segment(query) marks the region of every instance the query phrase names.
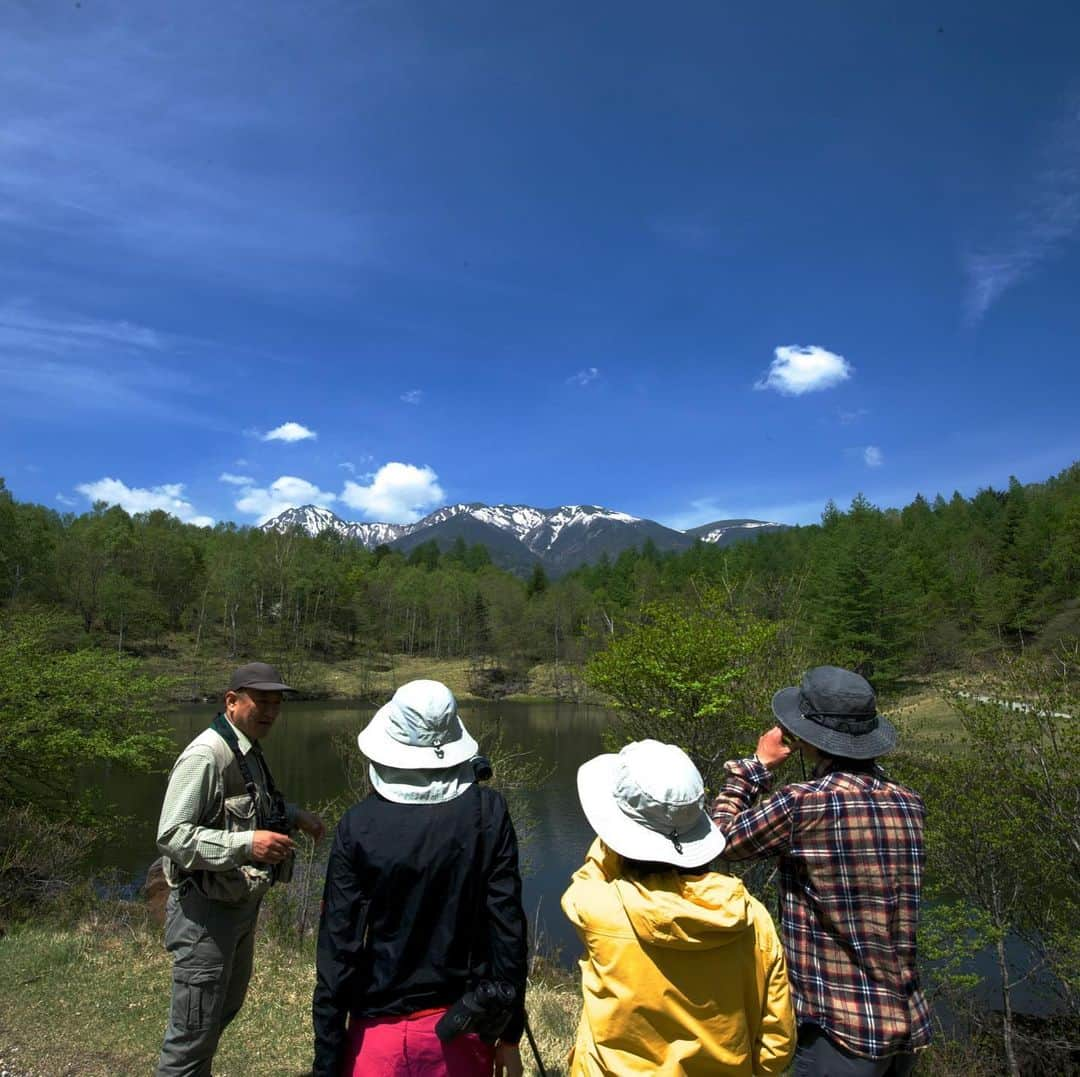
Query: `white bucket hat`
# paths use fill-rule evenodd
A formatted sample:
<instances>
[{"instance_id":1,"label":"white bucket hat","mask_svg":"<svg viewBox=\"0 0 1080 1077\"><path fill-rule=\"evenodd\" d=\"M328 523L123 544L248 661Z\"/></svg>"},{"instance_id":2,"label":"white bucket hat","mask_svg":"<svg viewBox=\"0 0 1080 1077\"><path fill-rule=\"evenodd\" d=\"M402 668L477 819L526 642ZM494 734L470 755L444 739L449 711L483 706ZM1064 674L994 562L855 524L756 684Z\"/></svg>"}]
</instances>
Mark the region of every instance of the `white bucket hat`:
<instances>
[{"instance_id":1,"label":"white bucket hat","mask_svg":"<svg viewBox=\"0 0 1080 1077\"><path fill-rule=\"evenodd\" d=\"M578 793L586 818L599 837L619 855L639 861L654 861L690 868L704 865L724 852L725 840L704 811L704 786L698 769L680 748L651 739L628 744L617 754L602 754L578 768Z\"/></svg>"},{"instance_id":2,"label":"white bucket hat","mask_svg":"<svg viewBox=\"0 0 1080 1077\"><path fill-rule=\"evenodd\" d=\"M360 750L371 761L393 768L439 770L458 766L477 754L478 744L466 731L458 715L455 697L443 683L432 680L414 680L399 687L389 702L379 709L357 739Z\"/></svg>"}]
</instances>

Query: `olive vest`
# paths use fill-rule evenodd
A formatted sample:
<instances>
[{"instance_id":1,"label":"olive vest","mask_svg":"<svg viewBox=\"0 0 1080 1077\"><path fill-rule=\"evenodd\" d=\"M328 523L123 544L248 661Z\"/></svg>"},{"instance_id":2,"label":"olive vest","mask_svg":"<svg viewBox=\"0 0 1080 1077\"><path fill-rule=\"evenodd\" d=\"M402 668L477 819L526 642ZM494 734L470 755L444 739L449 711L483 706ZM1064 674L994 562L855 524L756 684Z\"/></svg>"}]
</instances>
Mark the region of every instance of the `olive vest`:
<instances>
[{"instance_id":1,"label":"olive vest","mask_svg":"<svg viewBox=\"0 0 1080 1077\"><path fill-rule=\"evenodd\" d=\"M260 762L251 767L258 799L257 805L247 789L244 777L233 751L220 734L210 727L190 742L177 761L200 749L210 749L219 776L221 793L206 805L197 825L233 833L259 830L259 819L269 819L272 807L267 787L267 774ZM201 870L187 871L168 857L163 858L163 872L170 886L176 888L189 879L210 899L232 905L239 905L258 899L276 882L288 882L292 876L294 856L290 854L282 864L275 866L250 862L237 867L218 871Z\"/></svg>"}]
</instances>

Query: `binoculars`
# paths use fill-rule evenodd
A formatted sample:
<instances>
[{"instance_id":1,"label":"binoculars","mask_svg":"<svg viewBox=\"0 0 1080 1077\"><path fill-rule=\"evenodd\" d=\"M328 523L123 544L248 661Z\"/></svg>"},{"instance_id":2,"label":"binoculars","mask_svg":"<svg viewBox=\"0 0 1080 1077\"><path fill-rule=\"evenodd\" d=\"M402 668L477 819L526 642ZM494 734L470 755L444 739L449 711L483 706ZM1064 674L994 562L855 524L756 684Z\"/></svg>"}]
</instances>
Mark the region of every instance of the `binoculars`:
<instances>
[{"instance_id":1,"label":"binoculars","mask_svg":"<svg viewBox=\"0 0 1080 1077\"><path fill-rule=\"evenodd\" d=\"M516 991L512 985L504 981L483 980L453 1004L435 1026L436 1036L444 1042L464 1033L475 1032L485 1042L494 1044L510 1019L512 1007L516 997Z\"/></svg>"}]
</instances>

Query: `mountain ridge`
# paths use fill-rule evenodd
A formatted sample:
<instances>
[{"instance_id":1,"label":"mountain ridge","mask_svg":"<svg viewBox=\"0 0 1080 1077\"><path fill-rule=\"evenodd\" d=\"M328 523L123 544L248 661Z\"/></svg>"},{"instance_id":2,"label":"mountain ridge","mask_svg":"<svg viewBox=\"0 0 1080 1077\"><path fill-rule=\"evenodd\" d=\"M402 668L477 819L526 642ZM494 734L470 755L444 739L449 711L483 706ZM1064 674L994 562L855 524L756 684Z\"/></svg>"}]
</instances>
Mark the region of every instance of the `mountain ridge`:
<instances>
[{"instance_id":1,"label":"mountain ridge","mask_svg":"<svg viewBox=\"0 0 1080 1077\"><path fill-rule=\"evenodd\" d=\"M444 506L411 524L349 522L324 507L308 505L288 509L260 525L263 530L283 531L298 527L313 536L329 529L370 549L382 544L406 553L421 544L432 540L444 551L459 539L487 546L495 564L518 573L527 572L538 562L552 575L560 575L606 554L612 556L651 540L661 552L688 549L698 540L722 546L770 531L783 530L789 525L749 519L718 520L684 531L602 506L580 504L541 508L518 504L487 505L478 501Z\"/></svg>"}]
</instances>

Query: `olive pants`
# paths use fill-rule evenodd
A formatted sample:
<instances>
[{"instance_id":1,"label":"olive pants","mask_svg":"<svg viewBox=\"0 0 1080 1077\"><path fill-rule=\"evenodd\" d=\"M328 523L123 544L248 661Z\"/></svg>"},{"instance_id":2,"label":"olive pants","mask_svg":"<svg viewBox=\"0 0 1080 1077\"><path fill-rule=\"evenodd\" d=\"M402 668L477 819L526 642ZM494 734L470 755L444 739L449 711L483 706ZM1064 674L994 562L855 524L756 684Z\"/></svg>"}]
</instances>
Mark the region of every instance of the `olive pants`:
<instances>
[{"instance_id":1,"label":"olive pants","mask_svg":"<svg viewBox=\"0 0 1080 1077\"><path fill-rule=\"evenodd\" d=\"M237 907L209 900L193 883L186 882L170 893L166 907L165 947L174 956L170 1018L156 1072L157 1077L210 1077L212 1060L222 1032L236 1015L243 1004L251 974L255 928L260 901L256 900Z\"/></svg>"}]
</instances>

